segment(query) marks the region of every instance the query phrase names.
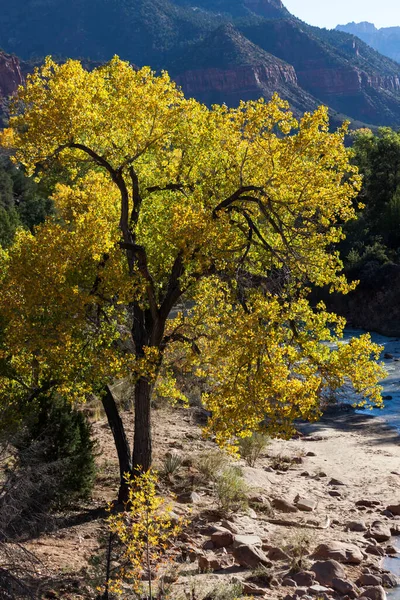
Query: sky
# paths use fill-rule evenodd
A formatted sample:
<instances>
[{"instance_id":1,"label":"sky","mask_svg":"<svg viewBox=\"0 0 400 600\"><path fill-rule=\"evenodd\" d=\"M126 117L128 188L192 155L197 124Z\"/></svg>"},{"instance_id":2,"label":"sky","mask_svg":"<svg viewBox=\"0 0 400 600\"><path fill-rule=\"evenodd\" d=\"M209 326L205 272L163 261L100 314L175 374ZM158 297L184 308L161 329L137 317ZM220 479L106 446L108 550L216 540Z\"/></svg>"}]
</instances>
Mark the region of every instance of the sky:
<instances>
[{"instance_id":1,"label":"sky","mask_svg":"<svg viewBox=\"0 0 400 600\"><path fill-rule=\"evenodd\" d=\"M352 21L358 22L367 21L374 23L377 27L400 26L400 0L325 0L283 0L284 4L292 14L309 24L332 29L339 24L346 24Z\"/></svg>"}]
</instances>

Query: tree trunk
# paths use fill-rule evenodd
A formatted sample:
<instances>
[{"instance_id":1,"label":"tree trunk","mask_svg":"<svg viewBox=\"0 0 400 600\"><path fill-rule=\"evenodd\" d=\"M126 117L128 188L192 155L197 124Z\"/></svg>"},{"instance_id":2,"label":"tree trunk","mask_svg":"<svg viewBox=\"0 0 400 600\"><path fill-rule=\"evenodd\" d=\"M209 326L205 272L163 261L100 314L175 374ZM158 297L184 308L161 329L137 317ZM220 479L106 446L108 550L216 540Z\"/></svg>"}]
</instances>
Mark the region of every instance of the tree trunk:
<instances>
[{"instance_id":1,"label":"tree trunk","mask_svg":"<svg viewBox=\"0 0 400 600\"><path fill-rule=\"evenodd\" d=\"M119 412L113 396L109 386L106 386L105 394L102 395L102 401L109 425L113 434L115 444L118 456L120 472L120 485L118 497L118 502L122 503L128 501L128 487L125 480L125 474L132 472L131 452L129 444Z\"/></svg>"},{"instance_id":2,"label":"tree trunk","mask_svg":"<svg viewBox=\"0 0 400 600\"><path fill-rule=\"evenodd\" d=\"M132 461L134 472L139 469L145 472L150 469L152 461L152 440L151 417L151 397L152 385L144 378L140 378L135 385L135 420L134 441L133 456Z\"/></svg>"}]
</instances>

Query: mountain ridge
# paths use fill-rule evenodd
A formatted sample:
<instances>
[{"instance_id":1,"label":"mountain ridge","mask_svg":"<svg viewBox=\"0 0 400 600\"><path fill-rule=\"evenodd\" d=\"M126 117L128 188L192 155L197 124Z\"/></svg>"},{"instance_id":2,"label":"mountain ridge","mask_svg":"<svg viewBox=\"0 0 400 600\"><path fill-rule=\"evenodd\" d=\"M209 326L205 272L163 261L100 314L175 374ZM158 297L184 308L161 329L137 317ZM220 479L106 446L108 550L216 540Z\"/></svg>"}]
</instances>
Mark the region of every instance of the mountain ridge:
<instances>
[{"instance_id":1,"label":"mountain ridge","mask_svg":"<svg viewBox=\"0 0 400 600\"><path fill-rule=\"evenodd\" d=\"M375 51L358 38L346 32L325 30L310 26L291 15L280 0L111 0L32 0L0 0L0 45L8 52L37 63L43 55L51 54L57 58L87 58L96 62L106 61L116 54L138 66L149 65L155 69L167 69L187 93L208 104L221 101L234 106L241 99L269 98L275 90L289 101L296 114L311 110L321 103L326 103L331 109L331 115L343 120L344 115L362 124L400 126L400 65Z\"/></svg>"},{"instance_id":2,"label":"mountain ridge","mask_svg":"<svg viewBox=\"0 0 400 600\"><path fill-rule=\"evenodd\" d=\"M343 25L337 25L336 30L348 33L356 36L382 54L400 63L400 26L396 26L377 28L374 24L365 21L357 23L353 21L353 22Z\"/></svg>"}]
</instances>

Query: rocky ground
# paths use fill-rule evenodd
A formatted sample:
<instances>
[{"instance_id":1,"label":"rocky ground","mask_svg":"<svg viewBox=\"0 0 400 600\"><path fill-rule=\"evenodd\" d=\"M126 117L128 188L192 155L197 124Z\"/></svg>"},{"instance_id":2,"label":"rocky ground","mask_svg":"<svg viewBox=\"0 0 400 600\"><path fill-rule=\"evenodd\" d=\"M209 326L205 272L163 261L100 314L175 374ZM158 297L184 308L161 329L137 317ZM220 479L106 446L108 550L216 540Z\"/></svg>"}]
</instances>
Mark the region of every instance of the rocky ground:
<instances>
[{"instance_id":1,"label":"rocky ground","mask_svg":"<svg viewBox=\"0 0 400 600\"><path fill-rule=\"evenodd\" d=\"M161 466L168 452L181 457L183 465L163 480L163 490L177 493L174 509L177 516L184 515L192 521L176 543L177 561L173 566L169 587L171 599L210 600L235 600L240 585L243 597L259 597L267 600L307 598L327 599L366 598L372 600L384 600L397 581L383 566L384 556L396 554L396 536L400 534L400 437L380 419L339 410L327 414L320 423L299 425L299 437L289 441L273 440L253 468L239 461L248 486L249 508L235 512L223 512L216 501L214 485L199 473L199 457L216 452L215 443L203 438L195 414L181 409L155 410L155 432L156 462ZM96 597L96 582L101 582L104 562L100 559L106 531L104 522L106 502L114 498L116 490L116 460L107 424L101 419L95 423L95 432L100 444L98 485L91 503L56 518L52 532L24 541L22 545L40 560L43 589L41 598L63 598L70 600ZM131 434L131 415L126 413L126 424Z\"/></svg>"}]
</instances>

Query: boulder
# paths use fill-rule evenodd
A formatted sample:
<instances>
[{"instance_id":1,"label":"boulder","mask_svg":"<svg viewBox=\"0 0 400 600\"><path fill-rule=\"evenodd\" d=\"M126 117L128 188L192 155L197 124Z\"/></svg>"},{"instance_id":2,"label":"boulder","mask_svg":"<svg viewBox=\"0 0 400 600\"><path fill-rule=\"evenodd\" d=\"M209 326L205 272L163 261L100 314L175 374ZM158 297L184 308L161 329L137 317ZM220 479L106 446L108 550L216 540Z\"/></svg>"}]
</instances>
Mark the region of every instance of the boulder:
<instances>
[{"instance_id":1,"label":"boulder","mask_svg":"<svg viewBox=\"0 0 400 600\"><path fill-rule=\"evenodd\" d=\"M362 499L357 501L356 500L355 506L361 508L373 508L380 505L381 504L380 501L374 500Z\"/></svg>"},{"instance_id":2,"label":"boulder","mask_svg":"<svg viewBox=\"0 0 400 600\"><path fill-rule=\"evenodd\" d=\"M222 520L221 523L223 529L226 529L234 534L238 534L241 532L240 531L239 527L232 522L227 520Z\"/></svg>"},{"instance_id":3,"label":"boulder","mask_svg":"<svg viewBox=\"0 0 400 600\"><path fill-rule=\"evenodd\" d=\"M336 591L343 595L347 595L350 598L357 598L357 591L353 583L345 579L339 578L333 578L332 583L332 588Z\"/></svg>"},{"instance_id":4,"label":"boulder","mask_svg":"<svg viewBox=\"0 0 400 600\"><path fill-rule=\"evenodd\" d=\"M370 600L387 600L387 596L385 591L383 587L381 586L376 586L374 587L370 587L365 589L362 594L366 598Z\"/></svg>"},{"instance_id":5,"label":"boulder","mask_svg":"<svg viewBox=\"0 0 400 600\"><path fill-rule=\"evenodd\" d=\"M306 512L311 512L315 510L317 506L317 502L314 500L307 498L301 497L297 497L295 501L295 504L299 510Z\"/></svg>"},{"instance_id":6,"label":"boulder","mask_svg":"<svg viewBox=\"0 0 400 600\"><path fill-rule=\"evenodd\" d=\"M259 536L253 535L235 535L233 544L235 548L236 547L243 545L260 547L261 548L263 544L262 540Z\"/></svg>"},{"instance_id":7,"label":"boulder","mask_svg":"<svg viewBox=\"0 0 400 600\"><path fill-rule=\"evenodd\" d=\"M322 561L318 561L311 567L311 571L315 574L315 578L318 583L328 586L332 586L333 579L345 579L346 575L344 569L340 563L335 560L330 560Z\"/></svg>"},{"instance_id":8,"label":"boulder","mask_svg":"<svg viewBox=\"0 0 400 600\"><path fill-rule=\"evenodd\" d=\"M307 589L307 593L311 595L312 596L316 596L320 599L325 597L324 594L328 595L331 590L330 588L320 585L316 584L312 586L311 586Z\"/></svg>"},{"instance_id":9,"label":"boulder","mask_svg":"<svg viewBox=\"0 0 400 600\"><path fill-rule=\"evenodd\" d=\"M286 576L282 581L282 586L287 587L291 587L296 588L297 586L296 582L290 577Z\"/></svg>"},{"instance_id":10,"label":"boulder","mask_svg":"<svg viewBox=\"0 0 400 600\"><path fill-rule=\"evenodd\" d=\"M391 512L393 515L398 516L400 515L400 503L396 504L394 504L387 506L387 510Z\"/></svg>"},{"instance_id":11,"label":"boulder","mask_svg":"<svg viewBox=\"0 0 400 600\"><path fill-rule=\"evenodd\" d=\"M356 532L363 532L367 531L367 527L364 522L365 521L349 521L346 525L346 530Z\"/></svg>"},{"instance_id":12,"label":"boulder","mask_svg":"<svg viewBox=\"0 0 400 600\"><path fill-rule=\"evenodd\" d=\"M299 571L301 572L290 574L289 576L296 584L297 586L302 587L308 587L314 584L315 580L315 573L311 571Z\"/></svg>"},{"instance_id":13,"label":"boulder","mask_svg":"<svg viewBox=\"0 0 400 600\"><path fill-rule=\"evenodd\" d=\"M333 559L341 563L360 564L363 559L363 555L359 548L352 544L343 542L331 541L319 545L311 556L313 558L319 560L326 560Z\"/></svg>"},{"instance_id":14,"label":"boulder","mask_svg":"<svg viewBox=\"0 0 400 600\"><path fill-rule=\"evenodd\" d=\"M380 576L374 575L370 573L362 573L357 581L357 584L362 587L365 586L378 586L382 584L382 580Z\"/></svg>"},{"instance_id":15,"label":"boulder","mask_svg":"<svg viewBox=\"0 0 400 600\"><path fill-rule=\"evenodd\" d=\"M262 546L262 550L266 553L269 559L273 561L286 560L290 560L290 556L288 554L278 547L267 545L269 544L263 544Z\"/></svg>"},{"instance_id":16,"label":"boulder","mask_svg":"<svg viewBox=\"0 0 400 600\"><path fill-rule=\"evenodd\" d=\"M246 568L255 569L261 565L268 567L272 566L271 562L260 548L253 546L243 544L233 548L233 552L232 552L236 562L241 566Z\"/></svg>"},{"instance_id":17,"label":"boulder","mask_svg":"<svg viewBox=\"0 0 400 600\"><path fill-rule=\"evenodd\" d=\"M272 501L272 506L277 510L284 513L294 513L298 512L298 508L293 504L286 500L282 498L274 498Z\"/></svg>"},{"instance_id":18,"label":"boulder","mask_svg":"<svg viewBox=\"0 0 400 600\"><path fill-rule=\"evenodd\" d=\"M233 562L231 558L227 556L217 556L214 554L203 555L198 555L198 560L199 568L200 572L204 573L212 571L218 571L224 568L228 567L233 566Z\"/></svg>"},{"instance_id":19,"label":"boulder","mask_svg":"<svg viewBox=\"0 0 400 600\"><path fill-rule=\"evenodd\" d=\"M254 584L247 582L243 582L242 585L242 592L247 595L252 596L265 596L266 589L262 588L261 588Z\"/></svg>"},{"instance_id":20,"label":"boulder","mask_svg":"<svg viewBox=\"0 0 400 600\"><path fill-rule=\"evenodd\" d=\"M383 573L382 576L382 585L385 587L390 588L394 588L400 586L400 580L397 576L392 573Z\"/></svg>"},{"instance_id":21,"label":"boulder","mask_svg":"<svg viewBox=\"0 0 400 600\"><path fill-rule=\"evenodd\" d=\"M338 479L334 478L331 478L328 484L328 485L333 486L345 486L346 484L342 481Z\"/></svg>"},{"instance_id":22,"label":"boulder","mask_svg":"<svg viewBox=\"0 0 400 600\"><path fill-rule=\"evenodd\" d=\"M366 552L369 554L376 556L381 557L385 555L385 552L383 548L371 544L366 547Z\"/></svg>"},{"instance_id":23,"label":"boulder","mask_svg":"<svg viewBox=\"0 0 400 600\"><path fill-rule=\"evenodd\" d=\"M378 542L384 542L390 540L391 536L390 528L386 524L381 521L376 521L371 525L368 536L374 539Z\"/></svg>"},{"instance_id":24,"label":"boulder","mask_svg":"<svg viewBox=\"0 0 400 600\"><path fill-rule=\"evenodd\" d=\"M386 554L391 555L389 556L394 556L398 554L398 550L392 545L388 545L385 549Z\"/></svg>"},{"instance_id":25,"label":"boulder","mask_svg":"<svg viewBox=\"0 0 400 600\"><path fill-rule=\"evenodd\" d=\"M211 540L214 545L216 548L220 548L227 547L232 545L234 541L234 535L228 530L224 531L218 531L212 534L211 536Z\"/></svg>"}]
</instances>

